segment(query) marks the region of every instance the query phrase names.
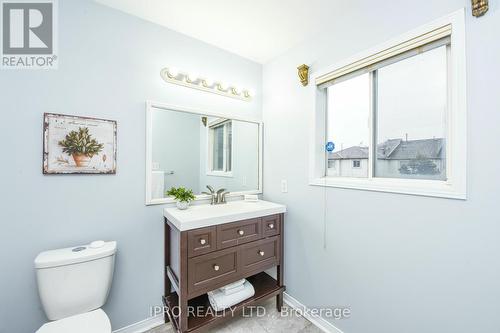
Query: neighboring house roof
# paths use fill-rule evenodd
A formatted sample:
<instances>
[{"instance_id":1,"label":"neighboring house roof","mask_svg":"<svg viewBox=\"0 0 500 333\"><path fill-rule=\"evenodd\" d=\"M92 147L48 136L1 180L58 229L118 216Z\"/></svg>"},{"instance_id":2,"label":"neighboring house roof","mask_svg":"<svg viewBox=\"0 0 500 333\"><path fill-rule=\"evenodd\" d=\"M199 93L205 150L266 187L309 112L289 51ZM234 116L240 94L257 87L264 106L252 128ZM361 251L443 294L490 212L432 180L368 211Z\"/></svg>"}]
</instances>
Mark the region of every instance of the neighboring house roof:
<instances>
[{"instance_id":1,"label":"neighboring house roof","mask_svg":"<svg viewBox=\"0 0 500 333\"><path fill-rule=\"evenodd\" d=\"M333 160L342 159L363 159L368 157L368 147L360 146L353 146L334 153L330 153L329 159L335 159Z\"/></svg>"},{"instance_id":2,"label":"neighboring house roof","mask_svg":"<svg viewBox=\"0 0 500 333\"><path fill-rule=\"evenodd\" d=\"M444 139L440 138L430 139L415 140L407 141L401 140L400 144L394 150L391 154L385 157L387 159L401 160L422 158L423 159L440 159L444 157Z\"/></svg>"},{"instance_id":3,"label":"neighboring house roof","mask_svg":"<svg viewBox=\"0 0 500 333\"><path fill-rule=\"evenodd\" d=\"M403 139L390 139L378 145L377 150L377 158L382 159L388 158L398 147L401 143Z\"/></svg>"},{"instance_id":4,"label":"neighboring house roof","mask_svg":"<svg viewBox=\"0 0 500 333\"><path fill-rule=\"evenodd\" d=\"M377 150L377 159L400 160L406 160L419 158L430 159L442 159L444 154L444 139L440 138L436 138L434 139L410 140L406 141L401 139L390 139L378 145ZM353 146L337 152L329 153L329 160L352 159L368 159L368 147L360 146Z\"/></svg>"}]
</instances>

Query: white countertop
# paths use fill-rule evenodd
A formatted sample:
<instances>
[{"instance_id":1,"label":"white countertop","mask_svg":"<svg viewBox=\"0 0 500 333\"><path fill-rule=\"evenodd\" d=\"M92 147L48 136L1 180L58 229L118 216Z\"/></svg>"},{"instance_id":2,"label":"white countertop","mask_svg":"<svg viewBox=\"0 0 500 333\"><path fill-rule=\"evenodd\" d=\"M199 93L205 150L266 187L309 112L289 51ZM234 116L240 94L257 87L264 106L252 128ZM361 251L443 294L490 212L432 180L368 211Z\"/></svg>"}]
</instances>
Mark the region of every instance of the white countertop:
<instances>
[{"instance_id":1,"label":"white countertop","mask_svg":"<svg viewBox=\"0 0 500 333\"><path fill-rule=\"evenodd\" d=\"M256 202L249 202L242 200L229 202L227 204L213 205L193 205L185 210L180 210L174 207L164 209L164 215L178 230L183 231L210 226L247 219L282 213L286 212L286 206L266 201L260 200Z\"/></svg>"}]
</instances>

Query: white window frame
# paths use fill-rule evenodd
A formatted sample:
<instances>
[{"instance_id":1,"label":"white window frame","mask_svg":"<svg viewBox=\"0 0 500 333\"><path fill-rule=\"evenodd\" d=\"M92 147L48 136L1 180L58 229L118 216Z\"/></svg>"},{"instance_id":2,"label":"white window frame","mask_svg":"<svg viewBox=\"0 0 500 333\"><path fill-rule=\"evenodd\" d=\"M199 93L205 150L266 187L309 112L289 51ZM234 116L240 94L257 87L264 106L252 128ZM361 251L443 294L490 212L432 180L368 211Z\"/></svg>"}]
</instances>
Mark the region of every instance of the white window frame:
<instances>
[{"instance_id":1,"label":"white window frame","mask_svg":"<svg viewBox=\"0 0 500 333\"><path fill-rule=\"evenodd\" d=\"M232 120L228 119L220 118L208 123L207 129L208 142L207 149L207 163L206 174L210 176L225 177L233 177L233 173L234 147L234 128ZM213 155L214 133L213 128L223 125L223 135L224 139L223 148L223 161L224 169L223 171L217 170L213 170ZM231 129L232 133L231 138L231 159L228 164L227 157L227 145L228 141L227 136L227 124L231 122ZM225 171L229 168L230 171Z\"/></svg>"},{"instance_id":2,"label":"white window frame","mask_svg":"<svg viewBox=\"0 0 500 333\"><path fill-rule=\"evenodd\" d=\"M453 13L416 29L412 31L332 66L313 72L311 76L317 78L405 42L447 25L452 25L451 44L448 61L448 97L446 147L447 154L446 161L447 181L374 177L370 167L368 178L340 177L326 176L327 156L325 152L326 137L327 89L321 89L312 83L310 88L315 104L312 120L310 160L310 185L375 191L458 199L466 200L466 149L467 145L466 108L466 66L465 43L465 10L461 9ZM373 141L373 107L370 111L370 140ZM370 151L370 155L372 164L374 152ZM370 142L368 146L373 147L374 142Z\"/></svg>"}]
</instances>

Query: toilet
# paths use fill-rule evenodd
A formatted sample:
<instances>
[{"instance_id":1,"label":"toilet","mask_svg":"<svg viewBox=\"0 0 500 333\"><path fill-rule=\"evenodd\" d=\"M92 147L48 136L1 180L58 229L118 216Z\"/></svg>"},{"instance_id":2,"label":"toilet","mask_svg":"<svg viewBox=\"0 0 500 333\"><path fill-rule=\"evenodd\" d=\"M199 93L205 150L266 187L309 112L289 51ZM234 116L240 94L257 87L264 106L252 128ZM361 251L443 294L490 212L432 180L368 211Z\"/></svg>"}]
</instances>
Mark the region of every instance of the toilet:
<instances>
[{"instance_id":1,"label":"toilet","mask_svg":"<svg viewBox=\"0 0 500 333\"><path fill-rule=\"evenodd\" d=\"M117 246L115 241L96 241L86 245L47 251L40 253L34 260L39 294L44 311L50 321L38 329L36 333L111 333L111 323L105 312L101 308L106 302L112 282L116 250Z\"/></svg>"}]
</instances>

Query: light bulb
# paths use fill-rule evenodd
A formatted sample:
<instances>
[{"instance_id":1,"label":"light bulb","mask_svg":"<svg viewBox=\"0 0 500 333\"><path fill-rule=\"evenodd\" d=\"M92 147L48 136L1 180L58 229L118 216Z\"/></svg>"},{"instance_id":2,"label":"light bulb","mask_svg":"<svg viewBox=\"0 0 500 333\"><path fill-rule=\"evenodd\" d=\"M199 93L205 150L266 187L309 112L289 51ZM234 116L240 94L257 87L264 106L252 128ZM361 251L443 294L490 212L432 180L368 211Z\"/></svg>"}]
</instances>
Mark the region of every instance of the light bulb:
<instances>
[{"instance_id":1,"label":"light bulb","mask_svg":"<svg viewBox=\"0 0 500 333\"><path fill-rule=\"evenodd\" d=\"M195 74L188 74L187 77L187 81L191 83L195 83L196 82L200 79L199 78L198 74L194 73Z\"/></svg>"},{"instance_id":2,"label":"light bulb","mask_svg":"<svg viewBox=\"0 0 500 333\"><path fill-rule=\"evenodd\" d=\"M243 92L245 97L248 98L252 97L253 95L254 97L254 93L253 90L247 89L246 88Z\"/></svg>"},{"instance_id":3,"label":"light bulb","mask_svg":"<svg viewBox=\"0 0 500 333\"><path fill-rule=\"evenodd\" d=\"M235 85L230 85L230 90L233 95L240 95L240 94Z\"/></svg>"},{"instance_id":4,"label":"light bulb","mask_svg":"<svg viewBox=\"0 0 500 333\"><path fill-rule=\"evenodd\" d=\"M225 89L226 85L222 82L218 82L220 83L217 83L217 86L218 90L223 91L227 90Z\"/></svg>"},{"instance_id":5,"label":"light bulb","mask_svg":"<svg viewBox=\"0 0 500 333\"><path fill-rule=\"evenodd\" d=\"M207 87L211 87L213 86L213 82L209 79L203 79L202 81L204 86Z\"/></svg>"},{"instance_id":6,"label":"light bulb","mask_svg":"<svg viewBox=\"0 0 500 333\"><path fill-rule=\"evenodd\" d=\"M177 77L178 73L178 70L174 67L170 68L169 67L168 72L169 76L173 78Z\"/></svg>"}]
</instances>

